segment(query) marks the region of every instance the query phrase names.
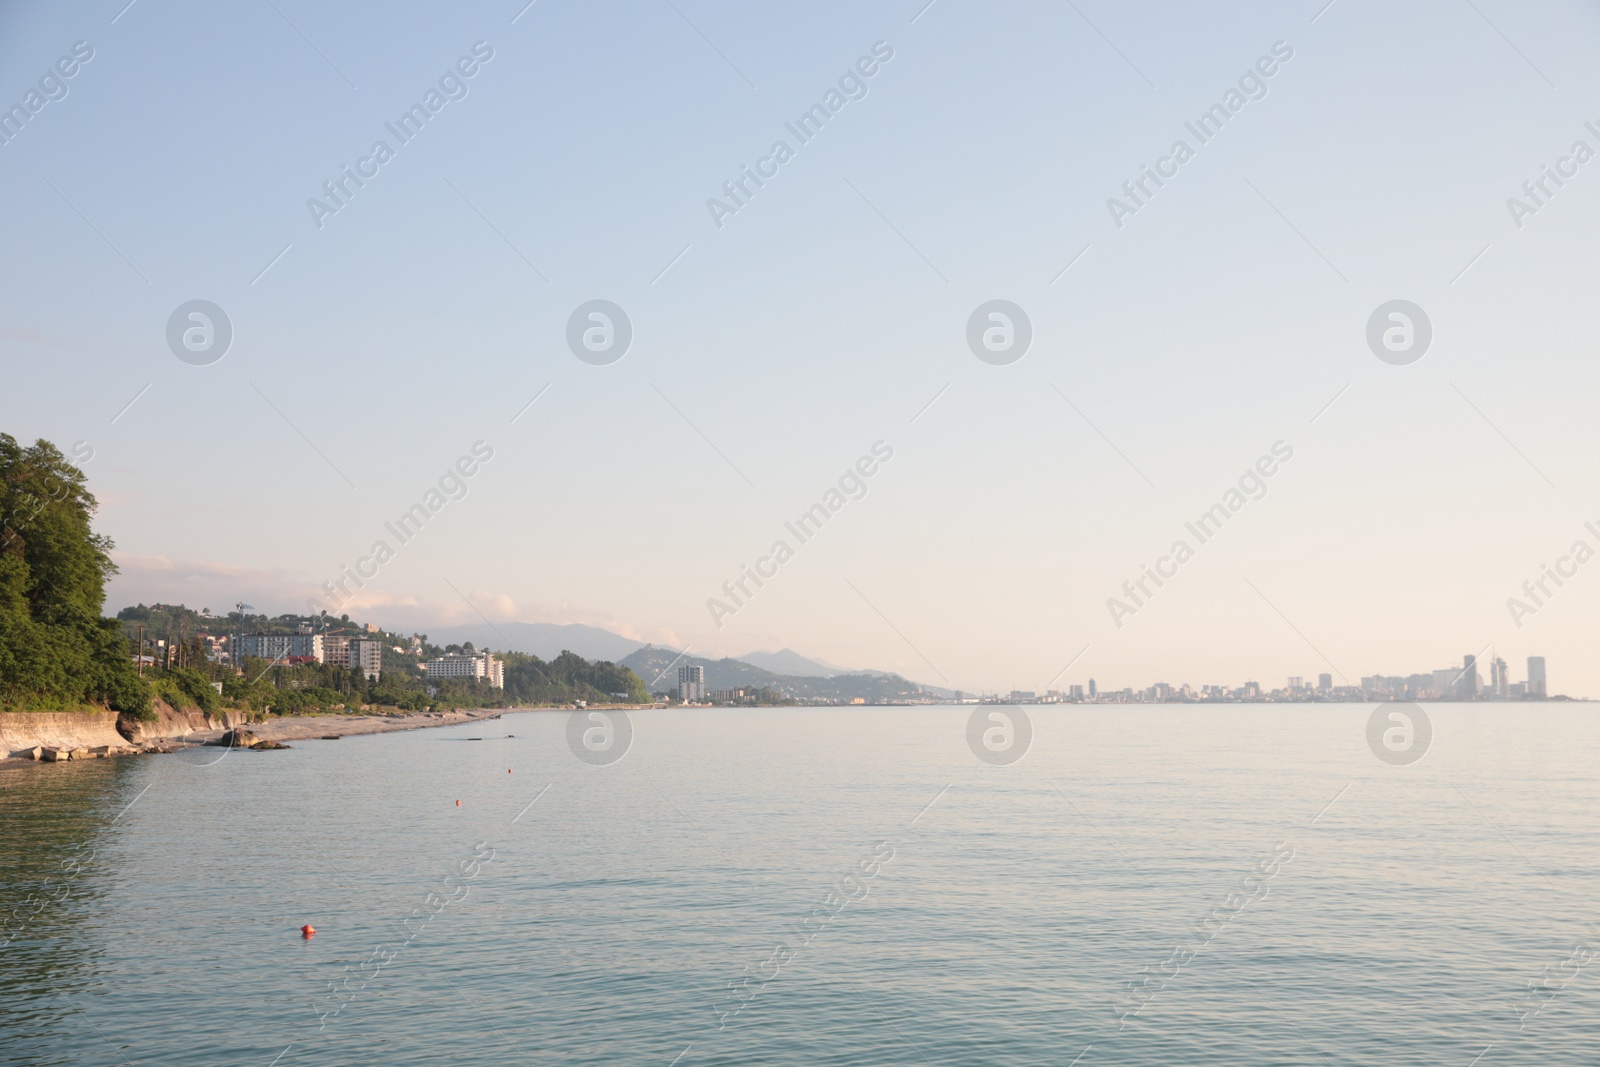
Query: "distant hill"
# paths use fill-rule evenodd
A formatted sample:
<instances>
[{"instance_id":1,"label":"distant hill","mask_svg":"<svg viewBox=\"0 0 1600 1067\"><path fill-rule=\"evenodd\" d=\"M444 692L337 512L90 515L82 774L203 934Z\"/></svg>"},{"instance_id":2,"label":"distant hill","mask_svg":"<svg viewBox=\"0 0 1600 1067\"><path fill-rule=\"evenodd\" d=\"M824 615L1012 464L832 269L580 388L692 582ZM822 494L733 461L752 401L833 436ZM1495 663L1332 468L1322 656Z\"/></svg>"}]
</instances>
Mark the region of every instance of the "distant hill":
<instances>
[{"instance_id":1,"label":"distant hill","mask_svg":"<svg viewBox=\"0 0 1600 1067\"><path fill-rule=\"evenodd\" d=\"M677 669L685 664L704 668L706 689L717 690L744 687L769 687L792 699L847 703L858 698L873 703L946 695L945 691L922 686L894 674L878 673L843 674L827 677L780 674L738 659L711 660L682 654L677 650L647 646L625 657L619 664L633 670L653 692L669 691L677 686Z\"/></svg>"},{"instance_id":2,"label":"distant hill","mask_svg":"<svg viewBox=\"0 0 1600 1067\"><path fill-rule=\"evenodd\" d=\"M492 625L481 623L436 628L427 632L429 643L440 646L470 642L476 647L522 652L548 660L567 650L589 661L610 661L630 667L653 692L676 687L676 663L668 674L657 678L679 655L679 650L646 645L601 628L580 624L505 622ZM918 690L949 697L950 690L914 683L891 673L873 670L852 670L809 658L787 648L775 652L757 651L741 657L716 660L688 657L680 662L705 666L708 689L769 686L797 699L882 700L913 696Z\"/></svg>"},{"instance_id":3,"label":"distant hill","mask_svg":"<svg viewBox=\"0 0 1600 1067\"><path fill-rule=\"evenodd\" d=\"M471 642L478 648L502 649L530 654L545 660L553 659L563 651L570 651L586 660L618 662L641 647L641 643L600 628L581 624L563 624L503 622L492 625L481 623L431 629L427 632L428 642L441 646Z\"/></svg>"},{"instance_id":4,"label":"distant hill","mask_svg":"<svg viewBox=\"0 0 1600 1067\"><path fill-rule=\"evenodd\" d=\"M740 655L737 659L780 675L808 677L828 677L856 673L880 673L865 671L855 671L805 657L791 649L785 648L778 651L757 651Z\"/></svg>"}]
</instances>

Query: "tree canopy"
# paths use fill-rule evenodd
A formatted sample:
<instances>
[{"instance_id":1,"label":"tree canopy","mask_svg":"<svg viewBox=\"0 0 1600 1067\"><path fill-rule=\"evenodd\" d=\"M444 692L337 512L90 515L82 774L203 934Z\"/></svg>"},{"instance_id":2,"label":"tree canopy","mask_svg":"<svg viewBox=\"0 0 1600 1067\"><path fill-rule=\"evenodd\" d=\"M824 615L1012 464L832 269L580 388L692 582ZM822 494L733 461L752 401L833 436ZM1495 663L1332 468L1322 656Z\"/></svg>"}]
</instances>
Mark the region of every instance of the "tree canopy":
<instances>
[{"instance_id":1,"label":"tree canopy","mask_svg":"<svg viewBox=\"0 0 1600 1067\"><path fill-rule=\"evenodd\" d=\"M12 436L0 433L0 708L65 709L100 703L116 710L142 714L150 708L150 694L138 676L116 621L102 618L105 582L117 569L110 556L112 542L90 528L97 505L83 474L55 446L43 440L24 448Z\"/></svg>"}]
</instances>

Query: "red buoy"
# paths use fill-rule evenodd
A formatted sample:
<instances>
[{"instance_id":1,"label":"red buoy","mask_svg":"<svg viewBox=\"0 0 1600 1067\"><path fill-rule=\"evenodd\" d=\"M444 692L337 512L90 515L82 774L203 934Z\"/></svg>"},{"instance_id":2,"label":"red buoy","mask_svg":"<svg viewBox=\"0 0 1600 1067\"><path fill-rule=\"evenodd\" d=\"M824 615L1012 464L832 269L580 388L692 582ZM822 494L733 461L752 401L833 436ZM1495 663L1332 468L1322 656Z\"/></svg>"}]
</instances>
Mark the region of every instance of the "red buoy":
<instances>
[{"instance_id":1,"label":"red buoy","mask_svg":"<svg viewBox=\"0 0 1600 1067\"><path fill-rule=\"evenodd\" d=\"M300 928L303 938L308 940L314 936L316 932L315 928L308 924Z\"/></svg>"},{"instance_id":2,"label":"red buoy","mask_svg":"<svg viewBox=\"0 0 1600 1067\"><path fill-rule=\"evenodd\" d=\"M459 807L460 805L461 807L461 802L459 799L455 801L455 805Z\"/></svg>"}]
</instances>

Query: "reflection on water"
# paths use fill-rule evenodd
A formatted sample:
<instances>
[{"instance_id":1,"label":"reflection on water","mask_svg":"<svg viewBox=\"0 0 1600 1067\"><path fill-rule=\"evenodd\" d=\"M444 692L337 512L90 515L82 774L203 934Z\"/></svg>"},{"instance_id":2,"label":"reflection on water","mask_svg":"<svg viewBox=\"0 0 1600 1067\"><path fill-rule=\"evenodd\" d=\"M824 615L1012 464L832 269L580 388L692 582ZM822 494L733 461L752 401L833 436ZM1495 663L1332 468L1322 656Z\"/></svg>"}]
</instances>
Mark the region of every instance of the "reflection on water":
<instances>
[{"instance_id":1,"label":"reflection on water","mask_svg":"<svg viewBox=\"0 0 1600 1067\"><path fill-rule=\"evenodd\" d=\"M1369 747L1370 706L1034 707L1027 755L1003 766L978 759L968 739L970 709L710 709L635 713L629 754L609 767L580 762L567 746L565 713L531 713L484 724L219 755L213 750L0 772L0 914L21 932L0 951L0 1061L9 1064L496 1064L840 1064L1163 1065L1263 1063L1468 1064L1488 1047L1480 1067L1591 1065L1600 1004L1594 902L1600 878L1594 763L1600 727L1588 706L1427 706L1432 738L1425 758L1397 767Z\"/></svg>"},{"instance_id":2,"label":"reflection on water","mask_svg":"<svg viewBox=\"0 0 1600 1067\"><path fill-rule=\"evenodd\" d=\"M105 834L119 813L116 803L138 773L128 761L106 759L27 767L0 773L0 947L0 1003L4 1003L5 1043L23 1045L46 1039L73 1015L72 994L91 982L94 962L93 942L84 934L88 919L101 908L108 883L99 852Z\"/></svg>"}]
</instances>

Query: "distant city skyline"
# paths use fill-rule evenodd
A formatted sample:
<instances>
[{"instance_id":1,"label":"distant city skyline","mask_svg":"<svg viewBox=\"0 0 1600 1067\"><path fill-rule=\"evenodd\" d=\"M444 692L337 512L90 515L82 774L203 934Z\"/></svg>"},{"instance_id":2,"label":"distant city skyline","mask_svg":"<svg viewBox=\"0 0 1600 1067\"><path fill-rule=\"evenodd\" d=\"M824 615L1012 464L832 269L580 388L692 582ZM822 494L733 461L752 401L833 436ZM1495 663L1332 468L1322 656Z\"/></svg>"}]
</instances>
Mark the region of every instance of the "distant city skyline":
<instances>
[{"instance_id":1,"label":"distant city skyline","mask_svg":"<svg viewBox=\"0 0 1600 1067\"><path fill-rule=\"evenodd\" d=\"M1404 676L1364 675L1358 685L1334 685L1330 674L1320 674L1315 686L1304 685L1304 676L1288 676L1284 687L1274 688L1249 680L1238 686L1204 684L1197 689L1184 682L1176 686L1161 681L1147 686L1105 690L1092 678L1084 685L1072 684L1064 690L1053 689L1042 693L1012 689L1004 698L1014 702L1121 702L1244 701L1345 702L1379 700L1456 701L1499 700L1587 700L1584 696L1548 693L1544 656L1532 656L1527 659L1527 680L1516 683L1508 682L1506 660L1495 658L1491 686L1484 688L1473 654L1466 654L1463 665ZM958 690L958 696L971 695ZM1001 698L999 693L985 695Z\"/></svg>"}]
</instances>

